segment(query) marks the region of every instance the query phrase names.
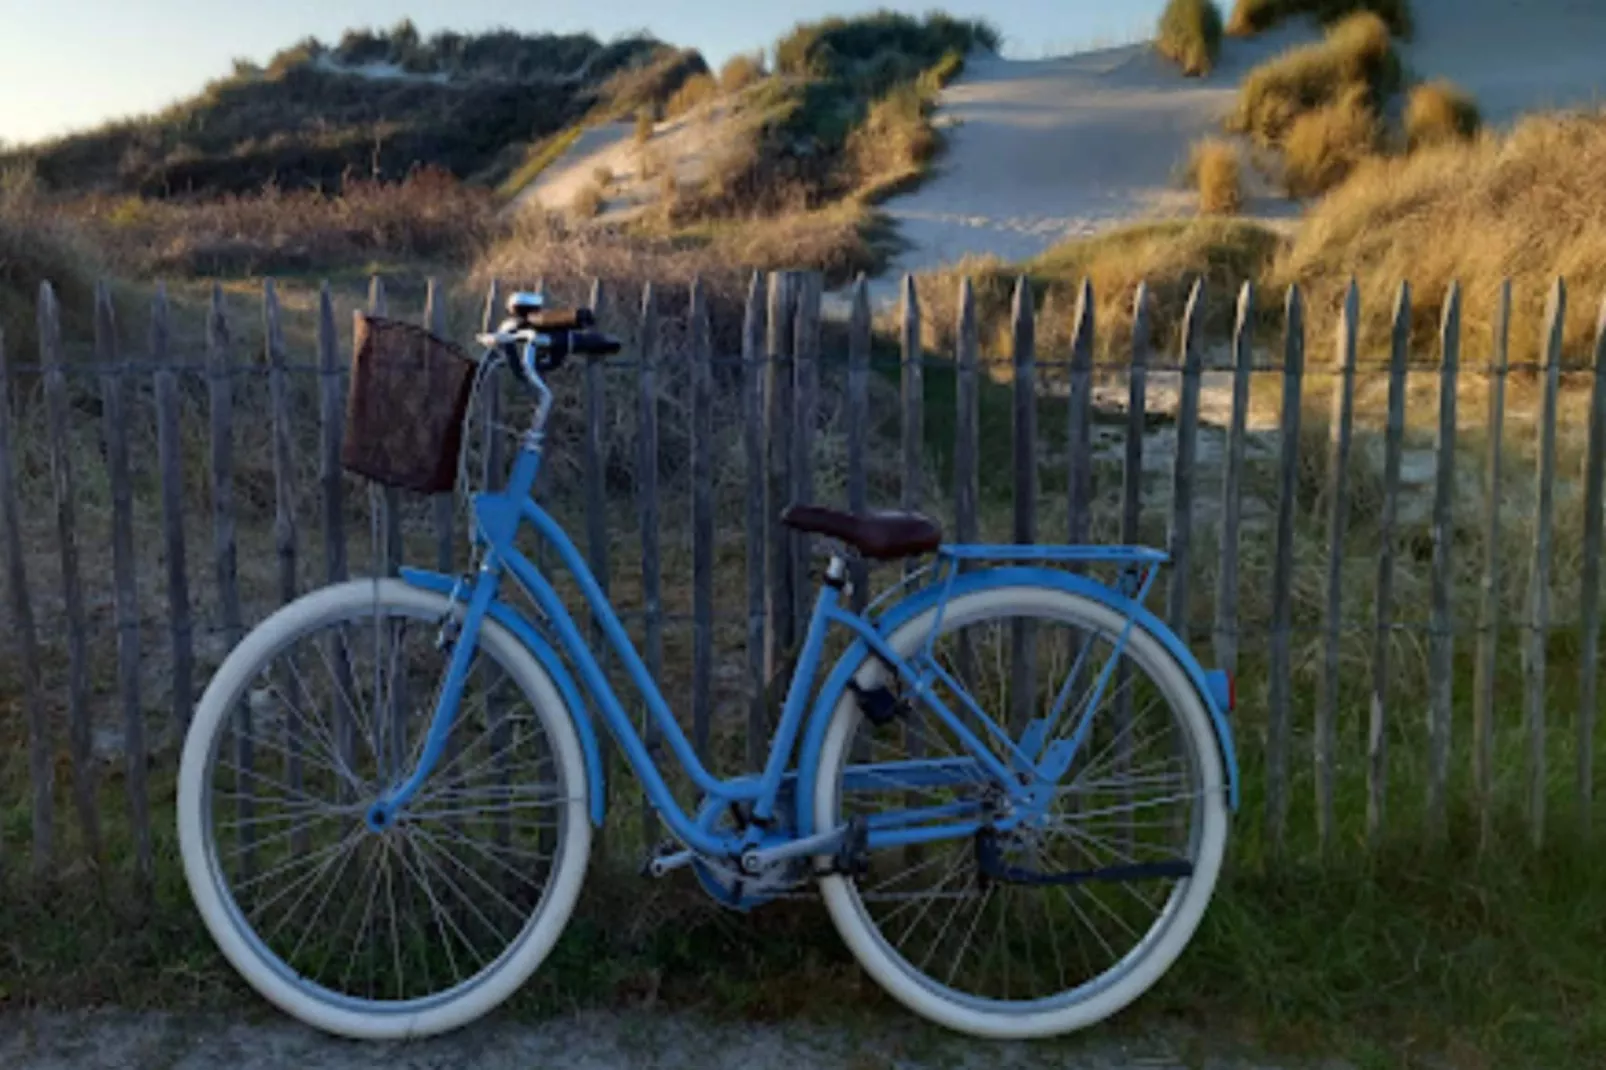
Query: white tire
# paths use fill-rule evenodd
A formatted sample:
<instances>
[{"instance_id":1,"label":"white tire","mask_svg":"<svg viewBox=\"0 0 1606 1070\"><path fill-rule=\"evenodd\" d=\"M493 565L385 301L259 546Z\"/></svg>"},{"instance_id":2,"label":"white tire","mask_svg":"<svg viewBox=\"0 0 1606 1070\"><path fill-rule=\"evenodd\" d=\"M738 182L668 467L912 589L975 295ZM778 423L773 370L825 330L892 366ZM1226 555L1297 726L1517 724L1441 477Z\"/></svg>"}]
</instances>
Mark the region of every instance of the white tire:
<instances>
[{"instance_id":1,"label":"white tire","mask_svg":"<svg viewBox=\"0 0 1606 1070\"><path fill-rule=\"evenodd\" d=\"M507 630L487 617L479 634L480 650L494 660L535 710L566 794L556 805L558 844L548 881L527 923L501 955L478 972L446 992L402 1003L356 998L299 978L247 925L219 869L210 834L209 791L213 756L225 719L257 672L295 639L333 621L372 613L375 604L411 616L442 618L450 600L392 579L354 581L325 587L284 606L257 626L226 658L204 692L187 736L178 780L177 823L185 875L198 912L226 959L257 992L295 1019L326 1032L355 1039L398 1040L444 1033L481 1017L508 998L543 962L566 926L582 885L590 851L589 785L581 747L562 696L544 669Z\"/></svg>"},{"instance_id":2,"label":"white tire","mask_svg":"<svg viewBox=\"0 0 1606 1070\"><path fill-rule=\"evenodd\" d=\"M974 997L923 973L891 946L868 914L854 880L840 874L821 878L820 886L825 905L843 940L870 976L909 1010L951 1030L981 1038L1026 1039L1060 1035L1091 1026L1118 1012L1149 989L1177 959L1193 935L1212 896L1223 858L1227 831L1226 795L1221 757L1209 715L1185 670L1151 633L1134 626L1126 651L1172 703L1202 780L1192 876L1180 879L1165 911L1143 942L1122 960L1123 970L1047 1000L1009 1002ZM1057 589L1023 586L987 589L951 599L942 613L942 631L983 620L1031 614L1110 634L1119 634L1127 619L1102 604ZM815 828L833 828L841 822L841 775L862 716L853 694L846 690L835 708L823 745L815 786ZM904 657L914 654L933 626L934 609L904 624L889 639L891 647ZM855 672L861 687L878 683L884 670L873 657Z\"/></svg>"}]
</instances>

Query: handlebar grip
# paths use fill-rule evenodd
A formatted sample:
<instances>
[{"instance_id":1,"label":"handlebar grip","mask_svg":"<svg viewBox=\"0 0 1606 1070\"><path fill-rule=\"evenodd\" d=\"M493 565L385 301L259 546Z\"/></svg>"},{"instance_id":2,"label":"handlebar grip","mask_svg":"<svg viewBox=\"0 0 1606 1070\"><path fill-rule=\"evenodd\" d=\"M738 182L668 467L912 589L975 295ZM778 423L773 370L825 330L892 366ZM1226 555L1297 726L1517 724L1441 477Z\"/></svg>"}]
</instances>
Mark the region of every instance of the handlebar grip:
<instances>
[{"instance_id":1,"label":"handlebar grip","mask_svg":"<svg viewBox=\"0 0 1606 1070\"><path fill-rule=\"evenodd\" d=\"M525 323L536 329L546 331L574 331L592 327L596 323L592 309L580 307L570 309L555 309L543 310L526 317Z\"/></svg>"},{"instance_id":2,"label":"handlebar grip","mask_svg":"<svg viewBox=\"0 0 1606 1070\"><path fill-rule=\"evenodd\" d=\"M576 330L569 333L569 351L577 355L594 356L604 356L618 353L623 348L620 340L599 331Z\"/></svg>"}]
</instances>

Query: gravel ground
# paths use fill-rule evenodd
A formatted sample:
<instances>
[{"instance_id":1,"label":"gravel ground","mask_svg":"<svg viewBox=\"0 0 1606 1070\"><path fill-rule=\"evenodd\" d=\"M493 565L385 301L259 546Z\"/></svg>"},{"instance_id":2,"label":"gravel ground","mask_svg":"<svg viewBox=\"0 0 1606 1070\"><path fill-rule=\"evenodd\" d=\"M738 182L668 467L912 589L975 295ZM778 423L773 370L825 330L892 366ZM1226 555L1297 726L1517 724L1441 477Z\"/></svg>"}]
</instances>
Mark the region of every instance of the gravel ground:
<instances>
[{"instance_id":1,"label":"gravel ground","mask_svg":"<svg viewBox=\"0 0 1606 1070\"><path fill-rule=\"evenodd\" d=\"M700 1070L798 1070L829 1067L862 1070L1295 1070L1291 1064L1279 1066L1197 1054L1186 1042L1163 1040L1135 1043L1066 1041L1028 1045L971 1041L902 1022L848 1027L715 1021L669 1013L587 1013L534 1025L493 1022L467 1028L449 1036L412 1044L361 1044L336 1040L271 1015L261 1021L109 1011L60 1013L0 1012L0 1066L10 1070L280 1070L424 1070L430 1068L489 1070L603 1070L693 1068Z\"/></svg>"}]
</instances>

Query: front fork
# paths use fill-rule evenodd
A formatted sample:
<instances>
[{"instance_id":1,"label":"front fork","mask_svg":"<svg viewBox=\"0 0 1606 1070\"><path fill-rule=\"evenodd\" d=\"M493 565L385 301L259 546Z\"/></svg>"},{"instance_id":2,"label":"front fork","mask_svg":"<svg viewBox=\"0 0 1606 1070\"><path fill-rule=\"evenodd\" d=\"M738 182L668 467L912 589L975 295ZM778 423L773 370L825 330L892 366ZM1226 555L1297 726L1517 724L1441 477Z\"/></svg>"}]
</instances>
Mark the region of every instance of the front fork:
<instances>
[{"instance_id":1,"label":"front fork","mask_svg":"<svg viewBox=\"0 0 1606 1070\"><path fill-rule=\"evenodd\" d=\"M397 815L406 807L435 768L444 752L454 724L460 699L476 649L479 629L496 595L500 571L493 559L488 558L472 581L465 575L450 595L450 607L441 627L438 647L450 654L445 676L417 765L400 785L386 790L365 814L365 820L371 831L380 832L394 825ZM462 599L464 587L471 583L460 624L456 610Z\"/></svg>"}]
</instances>

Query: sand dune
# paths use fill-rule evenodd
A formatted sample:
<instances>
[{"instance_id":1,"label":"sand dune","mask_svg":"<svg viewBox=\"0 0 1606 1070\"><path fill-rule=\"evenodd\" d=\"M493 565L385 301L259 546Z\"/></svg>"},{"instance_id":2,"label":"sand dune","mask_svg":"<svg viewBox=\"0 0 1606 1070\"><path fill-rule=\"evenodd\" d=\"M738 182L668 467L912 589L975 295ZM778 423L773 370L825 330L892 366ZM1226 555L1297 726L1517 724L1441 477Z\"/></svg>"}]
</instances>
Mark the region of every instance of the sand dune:
<instances>
[{"instance_id":1,"label":"sand dune","mask_svg":"<svg viewBox=\"0 0 1606 1070\"><path fill-rule=\"evenodd\" d=\"M1066 238L1085 235L1138 218L1182 215L1195 211L1195 197L1178 183L1178 172L1196 138L1219 132L1243 76L1263 59L1321 34L1315 23L1301 20L1252 39L1225 41L1219 66L1205 79L1188 79L1144 42L1032 62L977 55L941 98L937 121L947 129L949 149L924 185L883 205L909 247L874 286L879 300L894 291L898 274L945 265L968 255L993 255L1012 260L1029 257ZM1606 86L1606 63L1598 55L1606 20L1604 0L1415 0L1417 34L1401 48L1414 78L1449 77L1474 94L1491 124L1505 124L1526 111L1593 104ZM564 207L602 164L618 175L610 210L624 215L653 200L657 190L637 174L639 156L622 125L590 131L523 196L553 207ZM653 146L687 180L694 179L699 158L717 150L721 123L679 121L659 126ZM1251 185L1246 215L1277 223L1292 222L1300 211L1246 169Z\"/></svg>"},{"instance_id":2,"label":"sand dune","mask_svg":"<svg viewBox=\"0 0 1606 1070\"><path fill-rule=\"evenodd\" d=\"M922 187L885 205L912 248L895 263L894 273L937 266L970 254L993 254L1010 260L1027 257L1062 239L1091 233L1139 217L1193 212L1195 198L1175 182L1176 171L1196 138L1218 132L1247 70L1276 52L1319 35L1315 25L1301 22L1250 40L1226 40L1219 67L1206 79L1187 79L1145 43L1036 62L977 57L941 98L939 121L955 124L937 174ZM1492 123L1505 123L1525 111L1591 103L1606 85L1606 66L1598 47L1606 32L1606 5L1597 0L1416 0L1418 34L1402 51L1416 78L1450 77L1474 94ZM1246 214L1269 220L1287 220L1299 209L1261 187L1254 190Z\"/></svg>"}]
</instances>

